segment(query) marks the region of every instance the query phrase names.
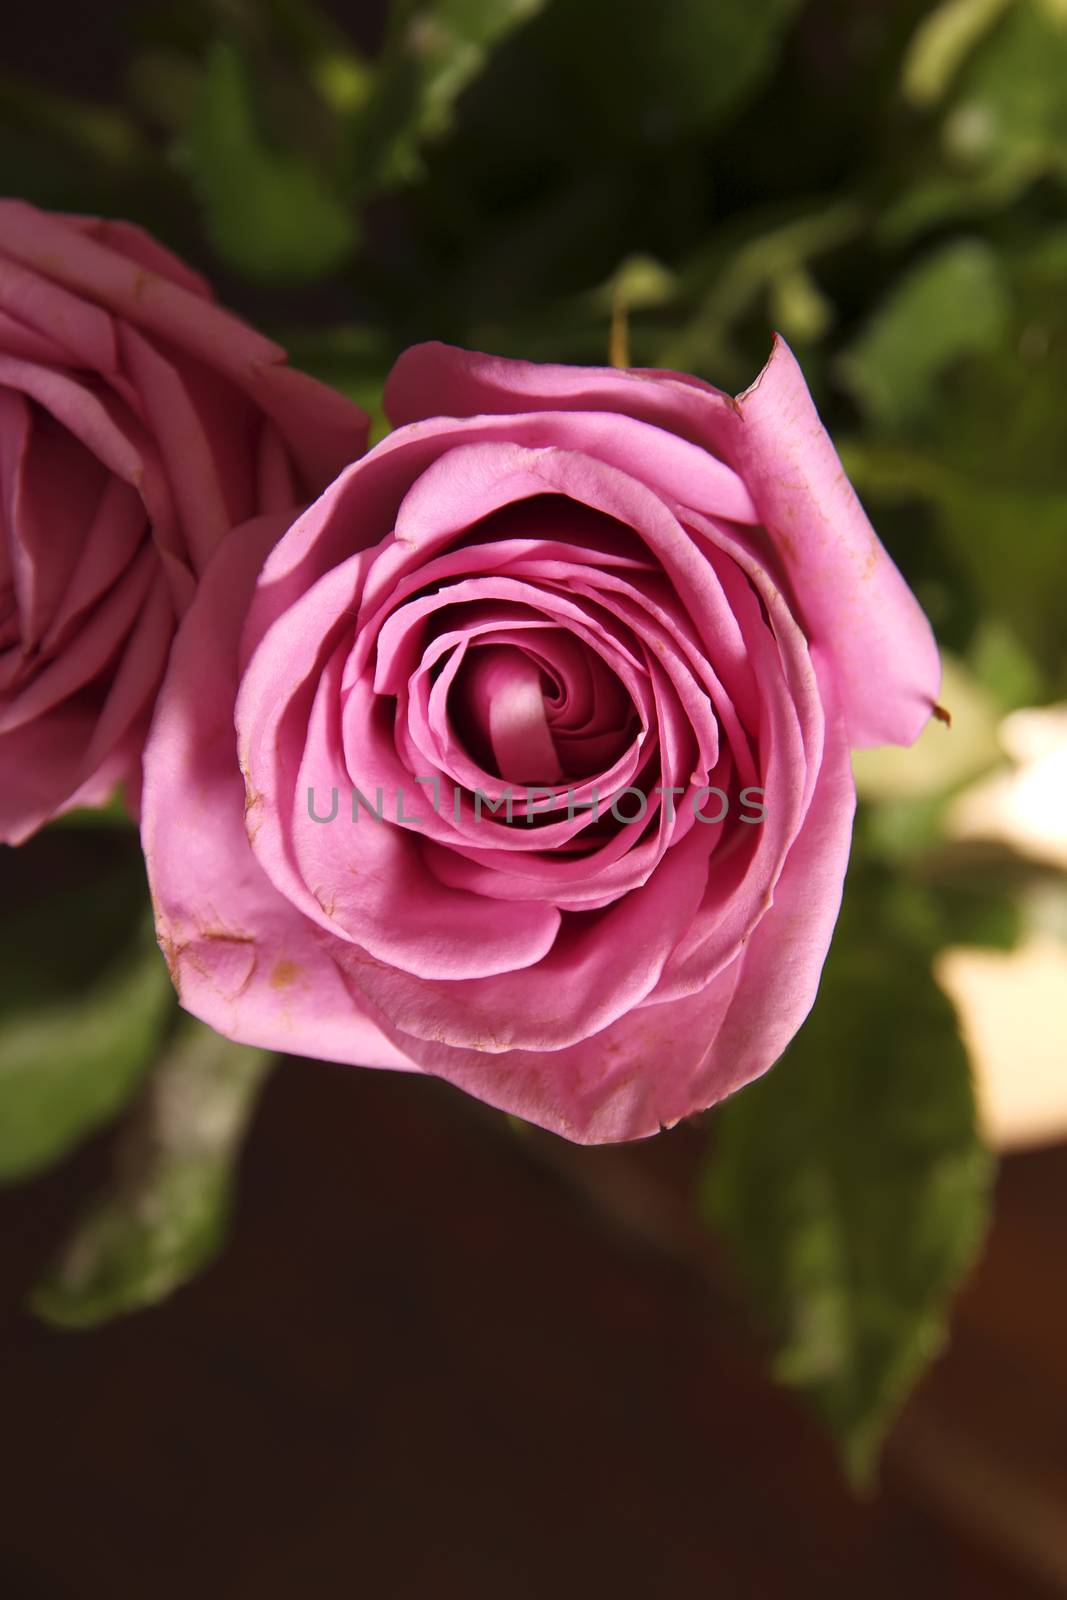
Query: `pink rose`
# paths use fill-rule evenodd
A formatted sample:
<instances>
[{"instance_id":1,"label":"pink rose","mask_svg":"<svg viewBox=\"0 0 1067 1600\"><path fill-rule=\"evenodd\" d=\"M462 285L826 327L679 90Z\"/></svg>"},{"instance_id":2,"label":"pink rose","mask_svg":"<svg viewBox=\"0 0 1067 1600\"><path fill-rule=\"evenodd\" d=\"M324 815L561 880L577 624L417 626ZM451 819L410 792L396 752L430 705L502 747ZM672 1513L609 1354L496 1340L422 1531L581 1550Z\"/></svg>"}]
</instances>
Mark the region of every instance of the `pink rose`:
<instances>
[{"instance_id":1,"label":"pink rose","mask_svg":"<svg viewBox=\"0 0 1067 1600\"><path fill-rule=\"evenodd\" d=\"M23 202L0 201L0 759L0 840L18 844L61 810L102 803L121 780L135 802L141 748L178 616L186 609L208 561L233 527L260 512L291 510L321 490L365 445L367 419L341 396L284 366L284 351L214 305L205 282L139 229L124 223L43 214Z\"/></svg>"},{"instance_id":2,"label":"pink rose","mask_svg":"<svg viewBox=\"0 0 1067 1600\"><path fill-rule=\"evenodd\" d=\"M341 476L276 545L246 530L222 546L180 631L147 750L143 835L161 938L185 1007L237 1040L340 1061L422 1070L577 1141L646 1136L742 1086L775 1062L811 1006L839 905L854 807L849 746L914 739L930 714L940 677L929 625L860 509L787 346L778 341L764 373L738 400L678 374L539 366L425 344L400 357L385 394L397 430Z\"/></svg>"}]
</instances>

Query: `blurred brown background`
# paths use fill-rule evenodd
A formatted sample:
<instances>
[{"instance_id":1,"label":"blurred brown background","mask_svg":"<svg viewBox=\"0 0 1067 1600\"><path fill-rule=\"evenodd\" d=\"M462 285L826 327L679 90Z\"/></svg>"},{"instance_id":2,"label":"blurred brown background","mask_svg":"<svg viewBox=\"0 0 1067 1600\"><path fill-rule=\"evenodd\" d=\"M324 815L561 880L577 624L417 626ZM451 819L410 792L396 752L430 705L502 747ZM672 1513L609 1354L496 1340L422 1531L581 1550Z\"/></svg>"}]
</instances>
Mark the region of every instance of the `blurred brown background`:
<instances>
[{"instance_id":1,"label":"blurred brown background","mask_svg":"<svg viewBox=\"0 0 1067 1600\"><path fill-rule=\"evenodd\" d=\"M953 1344L907 1409L888 1450L880 1494L866 1505L847 1494L820 1429L764 1375L761 1353L734 1313L728 1277L693 1222L688 1190L703 1135L686 1126L645 1146L582 1151L508 1125L436 1082L292 1061L270 1082L245 1155L232 1239L222 1260L167 1305L93 1333L63 1334L33 1323L20 1302L108 1159L106 1137L52 1176L0 1196L4 1488L0 1501L0 1593L12 1600L168 1600L197 1595L268 1600L350 1595L524 1600L528 1597L935 1596L1020 1600L1067 1592L1067 1290L1061 1266L1067 1147L1008 1157L1000 1178L996 1222L981 1266L958 1306Z\"/></svg>"}]
</instances>

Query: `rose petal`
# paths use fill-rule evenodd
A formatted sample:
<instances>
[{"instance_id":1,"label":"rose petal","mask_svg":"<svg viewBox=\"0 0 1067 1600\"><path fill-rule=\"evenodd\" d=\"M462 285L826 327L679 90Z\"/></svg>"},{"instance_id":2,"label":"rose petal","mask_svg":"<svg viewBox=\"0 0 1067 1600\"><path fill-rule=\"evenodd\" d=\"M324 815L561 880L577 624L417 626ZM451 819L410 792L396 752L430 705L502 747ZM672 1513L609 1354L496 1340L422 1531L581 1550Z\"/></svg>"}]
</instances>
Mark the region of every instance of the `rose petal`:
<instances>
[{"instance_id":1,"label":"rose petal","mask_svg":"<svg viewBox=\"0 0 1067 1600\"><path fill-rule=\"evenodd\" d=\"M831 662L853 746L912 743L929 719L940 684L940 663L932 631L919 605L872 529L817 413L795 358L781 339L776 339L770 360L752 387L740 396L737 417L729 425L732 459L746 479L764 524L783 557L810 634Z\"/></svg>"},{"instance_id":2,"label":"rose petal","mask_svg":"<svg viewBox=\"0 0 1067 1600\"><path fill-rule=\"evenodd\" d=\"M142 834L160 939L185 1008L229 1037L250 1044L367 1065L410 1068L412 1064L355 1004L317 932L271 884L259 867L245 834L245 791L238 765L232 718L239 633L248 596L264 556L286 526L283 517L261 518L234 531L205 573L187 621L178 634L146 749Z\"/></svg>"},{"instance_id":3,"label":"rose petal","mask_svg":"<svg viewBox=\"0 0 1067 1600\"><path fill-rule=\"evenodd\" d=\"M123 253L66 219L50 216L18 200L0 201L0 235L6 255L123 319L168 341L188 355L228 377L284 432L307 488L316 491L365 449L368 420L363 412L340 394L285 366L284 350L202 296L199 280L175 281L169 260L155 259L150 266Z\"/></svg>"}]
</instances>

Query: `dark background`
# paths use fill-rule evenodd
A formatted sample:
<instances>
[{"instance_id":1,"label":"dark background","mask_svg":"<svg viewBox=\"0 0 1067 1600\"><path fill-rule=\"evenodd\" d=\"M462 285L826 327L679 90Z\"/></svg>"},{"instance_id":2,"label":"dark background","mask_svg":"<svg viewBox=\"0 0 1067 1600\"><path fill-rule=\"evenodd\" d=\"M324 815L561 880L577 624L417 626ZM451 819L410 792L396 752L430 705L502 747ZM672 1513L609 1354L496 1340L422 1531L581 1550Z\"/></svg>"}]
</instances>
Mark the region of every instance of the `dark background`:
<instances>
[{"instance_id":1,"label":"dark background","mask_svg":"<svg viewBox=\"0 0 1067 1600\"><path fill-rule=\"evenodd\" d=\"M176 1600L194 1595L260 1600L349 1595L474 1600L615 1597L941 1596L972 1600L1038 1600L1067 1586L1067 1290L1061 1264L1067 1149L1015 1156L1004 1163L988 1251L957 1309L952 1350L927 1379L893 1435L877 1499L861 1505L843 1488L828 1441L794 1401L770 1384L757 1340L741 1330L710 1247L692 1226L686 1192L703 1139L690 1127L630 1149L581 1151L517 1133L441 1084L293 1060L270 1082L246 1153L232 1238L224 1257L167 1305L89 1334L49 1331L20 1311L20 1301L107 1161L103 1139L54 1176L0 1197L3 1489L0 1499L0 1591L11 1600Z\"/></svg>"}]
</instances>

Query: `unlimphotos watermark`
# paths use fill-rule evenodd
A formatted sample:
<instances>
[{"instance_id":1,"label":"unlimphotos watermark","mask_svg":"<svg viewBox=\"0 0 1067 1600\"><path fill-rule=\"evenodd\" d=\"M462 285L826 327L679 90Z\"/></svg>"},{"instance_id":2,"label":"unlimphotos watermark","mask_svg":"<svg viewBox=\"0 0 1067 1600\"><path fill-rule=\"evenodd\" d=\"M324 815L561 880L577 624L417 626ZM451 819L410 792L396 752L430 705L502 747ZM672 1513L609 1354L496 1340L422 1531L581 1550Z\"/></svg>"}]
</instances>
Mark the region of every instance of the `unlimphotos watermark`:
<instances>
[{"instance_id":1,"label":"unlimphotos watermark","mask_svg":"<svg viewBox=\"0 0 1067 1600\"><path fill-rule=\"evenodd\" d=\"M491 819L513 823L517 816L531 826L536 817L559 811L571 822L580 813L590 813L592 822L608 816L621 825L643 824L648 816L650 795L638 787L623 787L607 803L596 787L579 790L530 786L517 790L505 787L494 796L479 788L468 790L453 786L451 808L456 823L462 820L465 810L479 823L487 812ZM718 786L704 785L689 792L686 786L657 785L650 794L661 797L668 821L675 820L675 798L688 794L693 816L702 825L716 825L725 821L736 804L729 794ZM346 813L357 824L361 813L378 821L390 820L406 826L422 827L425 817L407 812L415 797L401 788L395 789L388 813L383 786L376 786L372 800L359 788L352 787ZM767 819L764 788L747 785L736 798L737 817L743 824L758 825ZM329 809L324 813L320 810L313 785L307 789L308 815L313 822L324 825L335 822L341 816L340 789L331 786ZM415 776L423 804L430 792L434 814L441 814L443 793L439 776Z\"/></svg>"}]
</instances>

